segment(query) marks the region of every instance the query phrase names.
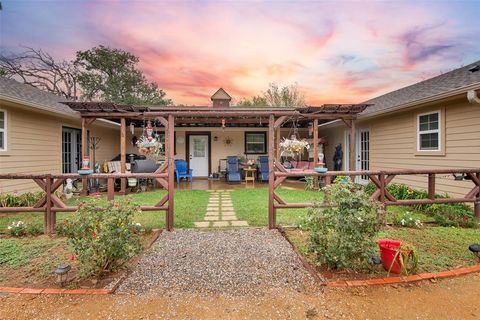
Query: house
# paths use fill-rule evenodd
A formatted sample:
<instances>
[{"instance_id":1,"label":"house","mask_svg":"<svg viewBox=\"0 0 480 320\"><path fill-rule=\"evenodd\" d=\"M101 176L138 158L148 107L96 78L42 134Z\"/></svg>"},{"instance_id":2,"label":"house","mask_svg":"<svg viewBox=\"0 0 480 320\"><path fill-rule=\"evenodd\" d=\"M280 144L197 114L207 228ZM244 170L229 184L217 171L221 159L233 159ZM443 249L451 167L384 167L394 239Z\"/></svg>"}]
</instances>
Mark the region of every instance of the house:
<instances>
[{"instance_id":1,"label":"house","mask_svg":"<svg viewBox=\"0 0 480 320\"><path fill-rule=\"evenodd\" d=\"M81 159L81 119L79 114L60 102L65 100L64 98L48 93L17 81L0 77L0 173L65 173L76 172ZM118 147L120 139L119 128L118 124L103 120L93 123L89 132L89 137L101 137L100 147L96 152L96 158L100 163L105 160L109 160L119 153ZM0 192L17 192L36 191L40 190L32 180L0 180Z\"/></svg>"},{"instance_id":2,"label":"house","mask_svg":"<svg viewBox=\"0 0 480 320\"><path fill-rule=\"evenodd\" d=\"M355 170L366 170L432 168L480 168L480 60L471 64L435 77L374 98L364 102L372 105L357 116L356 127L357 162ZM334 121L319 126L320 135L327 137L326 157L328 167L333 168L333 157L335 146L342 144L344 152L343 169L350 170L348 163L349 128L342 121ZM464 196L466 191L471 190L471 182L457 181L449 174L437 180L437 192L446 192L453 196ZM426 178L418 176L398 176L393 182L401 182L420 189L426 189Z\"/></svg>"}]
</instances>

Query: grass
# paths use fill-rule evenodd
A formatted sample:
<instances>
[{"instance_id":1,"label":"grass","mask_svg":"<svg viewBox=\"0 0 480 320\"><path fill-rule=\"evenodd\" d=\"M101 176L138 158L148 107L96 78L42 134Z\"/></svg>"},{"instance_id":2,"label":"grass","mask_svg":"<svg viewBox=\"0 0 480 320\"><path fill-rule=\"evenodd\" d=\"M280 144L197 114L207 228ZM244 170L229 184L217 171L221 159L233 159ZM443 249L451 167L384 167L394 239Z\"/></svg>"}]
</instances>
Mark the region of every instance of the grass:
<instances>
[{"instance_id":1,"label":"grass","mask_svg":"<svg viewBox=\"0 0 480 320\"><path fill-rule=\"evenodd\" d=\"M378 234L378 239L383 238L394 239L407 242L415 246L417 249L419 257L419 272L435 272L462 266L475 264L476 260L473 255L468 249L468 246L473 243L480 243L480 231L476 229L469 229L445 227L429 227L421 229L397 228L386 229Z\"/></svg>"},{"instance_id":2,"label":"grass","mask_svg":"<svg viewBox=\"0 0 480 320\"><path fill-rule=\"evenodd\" d=\"M238 219L247 221L252 226L264 226L268 225L268 188L259 188L255 189L236 189L231 194L232 201ZM287 202L293 203L319 201L323 200L323 193L316 191L310 191L280 188L275 192ZM277 212L277 223L284 225L298 225L302 224L307 214L308 209L279 209Z\"/></svg>"},{"instance_id":3,"label":"grass","mask_svg":"<svg viewBox=\"0 0 480 320\"><path fill-rule=\"evenodd\" d=\"M379 232L376 239L393 239L407 242L416 247L419 257L419 261L418 272L436 272L474 264L478 261L468 249L468 246L473 243L480 243L480 231L476 229L470 229L442 227L427 227L422 229L402 228L388 228ZM308 235L308 231L298 229L287 231L287 236L309 263L315 264L315 255L309 251Z\"/></svg>"}]
</instances>

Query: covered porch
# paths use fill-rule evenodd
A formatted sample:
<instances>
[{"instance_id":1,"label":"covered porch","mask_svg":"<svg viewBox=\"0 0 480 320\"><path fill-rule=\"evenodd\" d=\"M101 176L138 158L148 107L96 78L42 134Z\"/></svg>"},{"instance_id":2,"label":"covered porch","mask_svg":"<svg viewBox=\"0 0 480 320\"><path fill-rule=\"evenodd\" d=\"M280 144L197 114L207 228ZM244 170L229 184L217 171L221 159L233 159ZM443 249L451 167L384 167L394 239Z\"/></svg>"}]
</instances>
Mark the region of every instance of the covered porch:
<instances>
[{"instance_id":1,"label":"covered porch","mask_svg":"<svg viewBox=\"0 0 480 320\"><path fill-rule=\"evenodd\" d=\"M175 183L175 160L182 156L176 149L176 134L189 127L188 132L200 130L205 133L218 128L224 132L232 128L239 128L253 130L258 130L265 133L266 147L264 151L268 160L269 218L269 227L273 229L276 225L275 218L276 208L286 204L275 191L281 184L285 183L289 170L284 168L279 160L281 156L280 142L282 135L282 130L288 133L289 127L302 128L305 132L310 126L312 133L311 142L313 151L312 166L302 170L297 170L293 177L299 174L307 176L315 172L310 169L318 166L319 138L318 126L323 123L334 120L340 120L346 123L350 129L350 140L355 141L355 122L357 114L364 110L368 105L362 104L323 105L316 107L289 108L251 107L247 108L231 107L153 107L116 105L111 103L81 102L67 102L68 106L82 115L82 153L87 155L87 131L90 125L98 119L104 119L120 123L120 174L125 176L121 178L120 194L124 194L127 189L127 158L128 152L127 127L140 127L147 121L153 122L164 135L164 159L152 175L158 175L153 178L159 185L167 190L167 194L151 209L166 210L167 229L172 231L174 214L173 210ZM355 142L349 146L349 162L351 168L355 167ZM215 187L215 183L210 181L204 182L200 180L195 184L200 188ZM209 176L212 172L212 164L210 159L209 168ZM186 161L191 160L186 155L188 148L186 148L184 155ZM323 178L327 184L330 180L328 175ZM282 172L282 176L275 177L277 171ZM204 134L211 140L211 134Z\"/></svg>"}]
</instances>

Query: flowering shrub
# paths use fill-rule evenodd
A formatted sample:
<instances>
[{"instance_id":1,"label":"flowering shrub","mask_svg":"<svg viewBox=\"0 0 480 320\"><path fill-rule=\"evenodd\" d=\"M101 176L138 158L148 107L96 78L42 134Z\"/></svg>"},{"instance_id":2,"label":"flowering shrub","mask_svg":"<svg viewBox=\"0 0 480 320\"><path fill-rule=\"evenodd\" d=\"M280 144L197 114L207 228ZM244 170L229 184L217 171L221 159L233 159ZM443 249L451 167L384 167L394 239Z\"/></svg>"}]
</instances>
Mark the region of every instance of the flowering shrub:
<instances>
[{"instance_id":1,"label":"flowering shrub","mask_svg":"<svg viewBox=\"0 0 480 320\"><path fill-rule=\"evenodd\" d=\"M423 225L421 221L417 219L415 219L411 211L407 211L400 214L394 216L393 221L392 221L394 225L411 228L419 228L423 227Z\"/></svg>"},{"instance_id":2,"label":"flowering shrub","mask_svg":"<svg viewBox=\"0 0 480 320\"><path fill-rule=\"evenodd\" d=\"M325 198L331 207L325 209L316 206L309 211L307 226L310 231L309 239L311 250L316 253L318 262L334 269L343 269L347 268L354 269L366 267L369 259L375 251L375 236L381 225L381 220L379 206L377 202L370 201L368 196L364 191L349 180L340 182L343 177L338 177L335 183L325 188Z\"/></svg>"},{"instance_id":3,"label":"flowering shrub","mask_svg":"<svg viewBox=\"0 0 480 320\"><path fill-rule=\"evenodd\" d=\"M24 222L22 221L13 221L11 225L7 226L9 227L7 228L11 236L19 237L22 236L26 235L26 226Z\"/></svg>"},{"instance_id":4,"label":"flowering shrub","mask_svg":"<svg viewBox=\"0 0 480 320\"><path fill-rule=\"evenodd\" d=\"M92 200L79 205L79 209L73 217L65 222L61 229L67 235L69 244L72 246L74 253L73 259L78 260L81 267L81 273L84 275L100 274L117 270L121 267L131 258L140 251L140 240L138 235L132 227L134 214L139 212L139 208L128 199L118 202L110 201L105 205L101 205L98 199L90 199Z\"/></svg>"}]
</instances>

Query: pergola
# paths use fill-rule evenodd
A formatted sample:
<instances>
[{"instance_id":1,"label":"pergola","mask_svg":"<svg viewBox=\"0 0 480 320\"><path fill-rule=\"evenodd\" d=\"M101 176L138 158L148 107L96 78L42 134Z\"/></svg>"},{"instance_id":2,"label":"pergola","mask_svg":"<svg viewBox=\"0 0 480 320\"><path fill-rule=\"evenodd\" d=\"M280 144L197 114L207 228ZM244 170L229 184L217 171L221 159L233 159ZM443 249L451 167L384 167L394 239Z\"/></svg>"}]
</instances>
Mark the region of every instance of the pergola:
<instances>
[{"instance_id":1,"label":"pergola","mask_svg":"<svg viewBox=\"0 0 480 320\"><path fill-rule=\"evenodd\" d=\"M323 123L335 120L341 120L350 128L349 160L350 168L355 168L356 143L354 143L356 130L355 122L358 114L367 108L369 104L327 104L320 106L296 107L230 107L224 108L200 106L149 106L121 105L105 102L64 102L72 109L80 113L82 120L82 154L87 154L87 129L97 119L104 119L119 122L120 126L120 139L121 173L124 174L126 170L126 133L127 121L134 121L157 120L165 129L165 161L155 173L161 175L155 179L166 189L167 193L154 208L167 211L167 230L173 230L174 204L174 140L175 126L181 126L202 125L206 127L212 127L220 125L223 118L229 126L244 126L253 125L257 126L261 123L268 128L269 190L269 227L273 229L276 225L275 219L276 213L275 200L281 205L287 204L275 193L275 189L288 176L287 171L277 160L280 156L280 128L288 122L294 121L304 125L312 122L313 128L313 142L314 166L318 164L318 126ZM126 181L124 177L121 181L121 192L125 192ZM276 179L275 170L281 171Z\"/></svg>"}]
</instances>

